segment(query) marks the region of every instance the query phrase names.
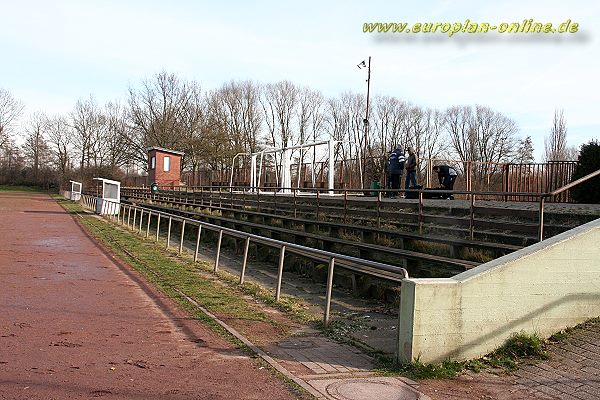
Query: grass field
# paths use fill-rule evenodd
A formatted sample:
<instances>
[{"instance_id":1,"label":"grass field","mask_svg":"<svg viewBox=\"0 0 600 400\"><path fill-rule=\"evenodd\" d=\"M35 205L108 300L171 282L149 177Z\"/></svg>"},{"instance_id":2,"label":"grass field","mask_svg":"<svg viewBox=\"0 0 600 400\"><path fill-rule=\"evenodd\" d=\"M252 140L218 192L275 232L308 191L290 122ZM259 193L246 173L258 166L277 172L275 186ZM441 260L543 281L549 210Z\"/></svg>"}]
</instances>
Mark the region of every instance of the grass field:
<instances>
[{"instance_id":1,"label":"grass field","mask_svg":"<svg viewBox=\"0 0 600 400\"><path fill-rule=\"evenodd\" d=\"M23 186L1 185L0 186L0 192L43 192L43 190L42 189L37 187Z\"/></svg>"}]
</instances>

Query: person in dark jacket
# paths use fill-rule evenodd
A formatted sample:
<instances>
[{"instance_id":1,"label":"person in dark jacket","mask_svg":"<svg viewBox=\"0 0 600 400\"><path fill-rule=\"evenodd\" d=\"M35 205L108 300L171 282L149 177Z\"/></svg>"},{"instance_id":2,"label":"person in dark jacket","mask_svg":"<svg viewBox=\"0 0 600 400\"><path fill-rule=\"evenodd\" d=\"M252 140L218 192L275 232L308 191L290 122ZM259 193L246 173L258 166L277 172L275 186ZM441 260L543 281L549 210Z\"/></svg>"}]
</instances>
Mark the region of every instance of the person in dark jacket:
<instances>
[{"instance_id":1,"label":"person in dark jacket","mask_svg":"<svg viewBox=\"0 0 600 400\"><path fill-rule=\"evenodd\" d=\"M438 178L440 185L440 189L449 190L453 190L454 183L457 177L457 171L452 167L444 164L442 165L437 165L433 167L433 171L438 174ZM454 197L450 194L445 194L444 197L451 199Z\"/></svg>"},{"instance_id":2,"label":"person in dark jacket","mask_svg":"<svg viewBox=\"0 0 600 400\"><path fill-rule=\"evenodd\" d=\"M408 188L417 186L416 174L417 164L418 164L417 157L412 147L409 147L408 150L409 157L406 161L405 166L407 173L405 183L405 189L410 189Z\"/></svg>"},{"instance_id":3,"label":"person in dark jacket","mask_svg":"<svg viewBox=\"0 0 600 400\"><path fill-rule=\"evenodd\" d=\"M391 185L391 189L400 189L400 184L405 164L405 159L403 151L400 147L396 147L395 150L390 153L388 161L388 172L390 176ZM398 192L393 192L391 196L396 196Z\"/></svg>"}]
</instances>

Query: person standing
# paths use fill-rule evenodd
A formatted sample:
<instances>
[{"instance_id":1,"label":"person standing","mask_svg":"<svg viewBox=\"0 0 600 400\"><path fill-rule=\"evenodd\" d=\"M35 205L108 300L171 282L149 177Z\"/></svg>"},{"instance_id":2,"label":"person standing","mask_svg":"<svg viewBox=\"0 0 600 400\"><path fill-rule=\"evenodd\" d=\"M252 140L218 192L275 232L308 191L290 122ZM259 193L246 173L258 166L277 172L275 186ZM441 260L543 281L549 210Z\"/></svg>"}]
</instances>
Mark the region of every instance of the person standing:
<instances>
[{"instance_id":1,"label":"person standing","mask_svg":"<svg viewBox=\"0 0 600 400\"><path fill-rule=\"evenodd\" d=\"M409 189L409 188L417 186L416 173L418 162L417 157L412 147L408 147L408 153L409 155L406 161L405 167L407 172L406 176L405 185L405 189Z\"/></svg>"},{"instance_id":2,"label":"person standing","mask_svg":"<svg viewBox=\"0 0 600 400\"><path fill-rule=\"evenodd\" d=\"M400 189L400 184L405 164L405 160L404 153L400 147L396 146L395 150L390 153L388 161L388 170L390 175L391 187L392 190L397 189ZM398 193L393 190L390 197L395 197Z\"/></svg>"}]
</instances>

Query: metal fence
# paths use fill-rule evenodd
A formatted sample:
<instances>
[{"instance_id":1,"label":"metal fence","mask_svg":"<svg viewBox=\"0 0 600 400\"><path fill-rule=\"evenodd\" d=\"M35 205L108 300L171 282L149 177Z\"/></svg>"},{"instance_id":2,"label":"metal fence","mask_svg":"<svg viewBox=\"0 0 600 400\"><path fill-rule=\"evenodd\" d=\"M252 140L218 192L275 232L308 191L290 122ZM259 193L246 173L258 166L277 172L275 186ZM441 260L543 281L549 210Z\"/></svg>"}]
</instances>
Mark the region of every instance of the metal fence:
<instances>
[{"instance_id":1,"label":"metal fence","mask_svg":"<svg viewBox=\"0 0 600 400\"><path fill-rule=\"evenodd\" d=\"M546 193L551 192L570 183L577 163L576 161L554 161L545 163L515 164L506 164L503 168L503 185L502 190L508 192L525 192ZM570 191L564 191L548 200L552 202L573 202ZM526 198L525 201L535 201L535 198ZM509 196L507 200L514 200L514 197Z\"/></svg>"},{"instance_id":2,"label":"metal fence","mask_svg":"<svg viewBox=\"0 0 600 400\"><path fill-rule=\"evenodd\" d=\"M437 164L447 164L457 169L459 173L454 188L461 191L478 191L519 193L528 192L538 194L547 193L570 183L577 161L556 161L545 163L534 163L522 164L436 159L422 159L417 174L417 180L425 187L438 187L437 178L431 169ZM237 167L233 169L223 168L210 170L182 171L181 182L188 187L204 186L209 187L237 186L242 187L250 185L250 169L246 167ZM357 160L350 159L335 161L334 185L335 189L362 189L364 185L370 186L372 180L380 182L379 187L386 188L386 175L381 171L375 173L367 168L364 173L366 177L362 186ZM317 162L313 163L295 163L291 165L292 186L300 189L313 188L317 189L326 187L327 177L327 163ZM274 165L264 167L258 187L277 187L280 171ZM123 186L142 187L148 186L147 176L128 176L123 179ZM513 201L537 201L539 196L524 197L515 195L496 200ZM569 192L564 192L549 200L553 202L573 202ZM373 164L373 160L367 160L367 166Z\"/></svg>"},{"instance_id":3,"label":"metal fence","mask_svg":"<svg viewBox=\"0 0 600 400\"><path fill-rule=\"evenodd\" d=\"M201 236L204 231L212 231L218 235L213 272L218 271L223 237L227 236L244 240L244 250L240 274L239 283L244 283L247 264L249 247L251 243L267 246L279 250L279 256L277 280L275 291L276 302L280 300L285 255L289 253L304 257L315 261L328 263L328 272L325 296L326 300L323 320L326 327L329 323L334 269L338 267L362 274L373 276L393 282L399 283L408 278L408 273L405 268L308 247L292 243L261 236L168 213L133 205L123 204L102 200L107 203L104 209L108 211L106 218L121 224L149 238L152 218L156 219L156 230L154 234L154 239L157 243L160 237L161 229L166 229L166 249L171 248L171 235L174 223L180 224L181 230L178 245L178 253L182 253L184 249L184 240L186 229L194 229L196 234L194 253L194 262L198 261L198 255ZM99 199L93 196L82 195L80 202L86 209L95 210ZM161 228L161 223L167 226Z\"/></svg>"}]
</instances>

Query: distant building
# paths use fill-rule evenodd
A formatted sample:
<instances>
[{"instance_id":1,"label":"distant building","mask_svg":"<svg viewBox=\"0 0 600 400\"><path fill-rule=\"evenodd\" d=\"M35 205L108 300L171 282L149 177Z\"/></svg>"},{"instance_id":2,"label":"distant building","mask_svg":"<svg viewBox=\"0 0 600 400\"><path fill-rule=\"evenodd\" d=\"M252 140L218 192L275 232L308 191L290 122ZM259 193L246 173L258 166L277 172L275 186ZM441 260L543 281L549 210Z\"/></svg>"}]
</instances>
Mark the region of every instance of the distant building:
<instances>
[{"instance_id":1,"label":"distant building","mask_svg":"<svg viewBox=\"0 0 600 400\"><path fill-rule=\"evenodd\" d=\"M183 152L157 147L152 147L147 149L148 153L148 184L157 183L159 187L174 187L180 185L181 177L181 159L184 154Z\"/></svg>"}]
</instances>

